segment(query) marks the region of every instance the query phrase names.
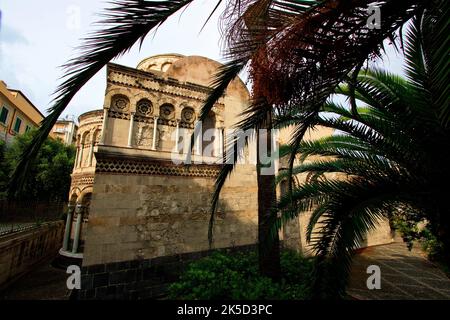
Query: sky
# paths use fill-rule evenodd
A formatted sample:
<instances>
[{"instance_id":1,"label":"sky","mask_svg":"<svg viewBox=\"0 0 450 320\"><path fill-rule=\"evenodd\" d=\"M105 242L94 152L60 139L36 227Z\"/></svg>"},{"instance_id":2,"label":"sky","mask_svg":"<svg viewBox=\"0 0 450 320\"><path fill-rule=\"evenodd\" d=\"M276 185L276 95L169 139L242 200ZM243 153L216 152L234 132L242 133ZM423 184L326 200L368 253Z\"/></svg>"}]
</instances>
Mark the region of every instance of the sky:
<instances>
[{"instance_id":1,"label":"sky","mask_svg":"<svg viewBox=\"0 0 450 320\"><path fill-rule=\"evenodd\" d=\"M101 18L97 15L108 5L106 0L0 0L1 19L0 32L0 79L6 82L9 88L21 90L39 109L45 116L52 100L52 94L59 84L64 73L60 66L77 54L76 47L82 44L80 40L98 27L93 24ZM203 24L217 2L209 0L197 0L183 12L172 17L154 34L148 35L141 49L136 46L128 53L113 62L134 68L144 58L157 54L168 53L178 53L186 55L201 55L222 62L219 23L220 9L201 32ZM74 98L64 112L63 116L78 116L86 111L102 108L106 86L106 72L105 67L92 79L84 87ZM378 64L400 74L402 57L396 54L393 49L389 49L388 55Z\"/></svg>"}]
</instances>

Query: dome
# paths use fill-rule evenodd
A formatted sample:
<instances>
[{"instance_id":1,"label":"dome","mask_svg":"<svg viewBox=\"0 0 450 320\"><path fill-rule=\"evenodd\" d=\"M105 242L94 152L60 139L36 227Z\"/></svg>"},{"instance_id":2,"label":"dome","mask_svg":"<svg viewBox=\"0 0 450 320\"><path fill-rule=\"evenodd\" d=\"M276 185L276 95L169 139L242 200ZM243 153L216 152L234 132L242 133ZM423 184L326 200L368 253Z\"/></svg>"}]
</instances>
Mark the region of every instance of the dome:
<instances>
[{"instance_id":1,"label":"dome","mask_svg":"<svg viewBox=\"0 0 450 320\"><path fill-rule=\"evenodd\" d=\"M176 79L181 82L188 82L205 86L210 86L213 76L221 65L220 63L211 59L205 57L197 56L188 56L177 60L169 67L165 73L165 76L169 78Z\"/></svg>"},{"instance_id":2,"label":"dome","mask_svg":"<svg viewBox=\"0 0 450 320\"><path fill-rule=\"evenodd\" d=\"M200 56L186 56L179 54L160 54L145 59L138 64L137 69L157 74L167 79L169 78L177 80L182 83L190 83L210 87L213 80L214 75L222 64L214 60ZM227 90L228 95L237 96L244 100L249 98L249 94L245 85L239 77L231 82Z\"/></svg>"},{"instance_id":3,"label":"dome","mask_svg":"<svg viewBox=\"0 0 450 320\"><path fill-rule=\"evenodd\" d=\"M185 57L180 54L160 54L162 55L157 55L149 57L143 60L138 64L137 69L148 72L160 72L164 73L173 63L179 59Z\"/></svg>"}]
</instances>

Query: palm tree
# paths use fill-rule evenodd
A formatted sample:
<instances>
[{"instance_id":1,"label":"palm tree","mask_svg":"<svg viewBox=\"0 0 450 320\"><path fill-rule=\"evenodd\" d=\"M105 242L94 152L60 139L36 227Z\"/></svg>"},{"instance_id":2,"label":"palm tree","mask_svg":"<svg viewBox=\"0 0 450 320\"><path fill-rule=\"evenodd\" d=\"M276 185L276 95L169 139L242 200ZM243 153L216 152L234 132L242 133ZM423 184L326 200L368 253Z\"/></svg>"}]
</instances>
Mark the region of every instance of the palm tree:
<instances>
[{"instance_id":1,"label":"palm tree","mask_svg":"<svg viewBox=\"0 0 450 320\"><path fill-rule=\"evenodd\" d=\"M295 153L300 163L291 173L307 175L306 183L295 187L292 193L279 201L278 208L282 213L278 225L305 211L313 211L309 222L307 236L318 256L316 292L343 295L353 250L359 247L367 232L375 227L380 218L388 218L394 209L413 214L428 220L432 231L443 244L443 253L446 263L450 266L450 212L447 200L450 189L446 183L450 177L450 133L448 113L443 112L443 105L449 106L449 56L448 38L443 43L434 41L441 21L427 11L413 19L406 36L405 61L406 79L379 69L365 70L358 74L356 83L340 85L335 92L348 98L350 107L327 100L313 123L338 130L336 135L309 142L303 140L295 151L289 146L285 147L285 154ZM321 156L310 161L304 161L307 156ZM277 177L279 181L288 177L288 172ZM291 206L291 200L295 202L294 211ZM354 109L352 99L358 104Z\"/></svg>"},{"instance_id":2,"label":"palm tree","mask_svg":"<svg viewBox=\"0 0 450 320\"><path fill-rule=\"evenodd\" d=\"M244 113L246 117L237 127L242 130L253 128L273 128L272 119L276 114L280 115L301 110L302 119L296 122L296 128L292 143L293 148L299 144L323 103L336 85L354 68L358 69L371 53L376 54L382 46L383 38L394 38L394 32L416 13L423 9L425 3L421 1L399 1L395 3L389 0L379 4L383 11L382 28L375 32L367 32L367 7L370 1L356 1L350 4L345 1L238 1L238 5L231 1L224 15L228 30L226 36L228 47L227 55L231 60L217 75L211 97L203 107L200 119L204 118L211 109L216 97L222 93L223 84L228 84L250 61L250 75L253 82L253 103ZM278 234L272 231L271 225L276 220L270 204L275 198L275 190L273 184L273 177L260 175L258 171L258 202L260 270L262 274L273 277L279 269ZM214 220L214 215L221 190L228 176L234 170L234 164L229 164L224 166L216 182L216 189L213 195L209 237L211 242ZM230 141L230 150L244 144ZM271 236L274 241L269 249L265 243ZM295 157L290 158L291 171ZM289 188L292 194L292 180L290 179Z\"/></svg>"},{"instance_id":3,"label":"palm tree","mask_svg":"<svg viewBox=\"0 0 450 320\"><path fill-rule=\"evenodd\" d=\"M253 79L260 79L256 97L262 96L267 100L262 107L258 98L246 111L246 120L239 124L241 129L262 127L267 125L268 108L278 111L283 110L289 113L293 108L301 111L304 116L301 122L297 122L297 129L293 141L294 147L300 143L306 130L311 124L320 107L337 84L341 82L351 70L358 67L371 55L379 52L385 38L395 38L395 32L408 20L426 7L436 7L446 1L410 0L387 0L379 2L382 13L381 28L369 31L366 27L367 17L367 6L373 1L363 0L356 1L340 0L228 0L223 16L226 32L227 47L226 56L229 60L219 71L213 83L209 97L203 107L199 120L203 122L215 103L223 94L231 81L251 62L250 73ZM84 39L80 56L66 63L66 77L55 93L54 103L30 146L25 150L13 174L8 193L14 195L24 185L29 167L56 121L78 91L111 60L127 52L135 43L143 41L148 33L155 30L171 16L187 7L193 0L167 0L153 1L131 0L112 0L112 7L106 10L105 17L100 23L105 28ZM231 164L224 166L216 182L216 191L213 196L210 229L210 239L220 190L235 166ZM269 218L268 208L261 206ZM217 0L215 11L223 0Z\"/></svg>"}]
</instances>

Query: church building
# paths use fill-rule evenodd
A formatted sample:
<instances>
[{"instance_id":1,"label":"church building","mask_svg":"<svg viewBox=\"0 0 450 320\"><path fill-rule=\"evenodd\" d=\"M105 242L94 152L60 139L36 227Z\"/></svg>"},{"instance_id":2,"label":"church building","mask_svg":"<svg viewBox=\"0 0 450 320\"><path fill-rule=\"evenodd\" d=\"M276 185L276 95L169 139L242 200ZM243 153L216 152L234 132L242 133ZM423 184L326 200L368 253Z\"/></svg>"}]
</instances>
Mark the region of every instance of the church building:
<instances>
[{"instance_id":1,"label":"church building","mask_svg":"<svg viewBox=\"0 0 450 320\"><path fill-rule=\"evenodd\" d=\"M77 153L69 196L70 201L61 256L76 262L82 266L82 285L79 293L81 299L102 298L122 298L129 299L157 297L164 293L167 285L188 262L204 256L209 253L208 228L212 190L224 156L225 132L239 122L241 112L248 106L250 95L246 86L240 79L235 79L202 124L202 133L212 129L215 133L212 139L197 139L192 150L192 164L187 166L174 163L173 154L182 132L190 134L194 131L201 108L207 98L212 77L221 64L205 57L164 54L147 58L133 68L110 63L107 68L107 82L103 108L80 115L77 136ZM256 167L250 160L238 165L224 186L220 199L214 231L213 249L226 248L233 250L251 249L257 241L257 190ZM279 232L283 244L306 254L310 253L305 238L308 215L304 214ZM368 236L366 245L375 245L392 241L388 222L383 222L377 230ZM310 133L310 139L333 134L327 129L320 129ZM288 143L289 131L279 133L278 143ZM277 162L277 170L283 170L282 165ZM206 156L203 150L212 150ZM243 157L251 157L247 151Z\"/></svg>"}]
</instances>

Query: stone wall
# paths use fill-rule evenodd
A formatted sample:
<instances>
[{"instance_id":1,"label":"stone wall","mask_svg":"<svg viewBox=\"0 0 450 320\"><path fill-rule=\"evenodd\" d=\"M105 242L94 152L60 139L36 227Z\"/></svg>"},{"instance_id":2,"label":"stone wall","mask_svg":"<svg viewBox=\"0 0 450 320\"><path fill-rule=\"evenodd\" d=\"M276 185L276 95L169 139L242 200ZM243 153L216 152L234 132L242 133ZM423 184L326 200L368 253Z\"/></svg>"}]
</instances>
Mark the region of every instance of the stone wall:
<instances>
[{"instance_id":1,"label":"stone wall","mask_svg":"<svg viewBox=\"0 0 450 320\"><path fill-rule=\"evenodd\" d=\"M194 165L189 168L176 166L167 161L158 161L110 160L100 158L94 183L89 222L86 231L83 266L144 259L208 250L208 226L210 215L210 202L215 180L219 167L210 165ZM223 248L254 244L257 239L257 193L255 168L251 165L239 165L234 176L224 186L215 224L213 248Z\"/></svg>"},{"instance_id":2,"label":"stone wall","mask_svg":"<svg viewBox=\"0 0 450 320\"><path fill-rule=\"evenodd\" d=\"M0 237L0 289L4 289L15 280L22 275L32 270L34 266L48 258L52 257L56 255L61 246L64 229L64 221L58 221L44 224L33 229Z\"/></svg>"},{"instance_id":3,"label":"stone wall","mask_svg":"<svg viewBox=\"0 0 450 320\"><path fill-rule=\"evenodd\" d=\"M130 300L156 298L161 298L166 295L168 286L176 280L189 263L209 255L213 251L208 250L155 258L108 263L82 267L81 289L77 293L77 298L82 300L91 299L121 299ZM256 250L255 246L243 246L239 247L229 248L225 251L231 252Z\"/></svg>"}]
</instances>

